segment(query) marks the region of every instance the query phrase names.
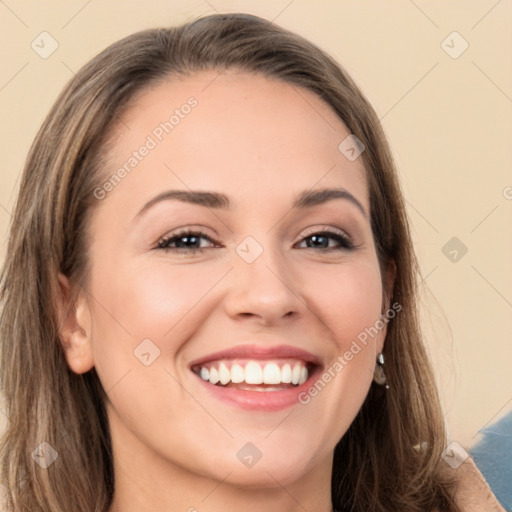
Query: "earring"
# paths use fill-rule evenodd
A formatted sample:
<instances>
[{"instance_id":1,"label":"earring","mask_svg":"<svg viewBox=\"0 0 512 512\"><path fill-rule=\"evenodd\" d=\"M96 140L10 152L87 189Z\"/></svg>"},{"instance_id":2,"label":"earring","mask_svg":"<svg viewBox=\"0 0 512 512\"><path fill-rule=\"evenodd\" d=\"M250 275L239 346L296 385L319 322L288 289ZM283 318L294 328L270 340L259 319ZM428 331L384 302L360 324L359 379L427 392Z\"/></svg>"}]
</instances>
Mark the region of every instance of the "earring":
<instances>
[{"instance_id":1,"label":"earring","mask_svg":"<svg viewBox=\"0 0 512 512\"><path fill-rule=\"evenodd\" d=\"M380 385L385 385L386 389L389 389L389 384L388 386L387 381L383 367L384 363L384 357L381 352L377 357L377 361L374 372L374 376L373 378L374 382Z\"/></svg>"}]
</instances>

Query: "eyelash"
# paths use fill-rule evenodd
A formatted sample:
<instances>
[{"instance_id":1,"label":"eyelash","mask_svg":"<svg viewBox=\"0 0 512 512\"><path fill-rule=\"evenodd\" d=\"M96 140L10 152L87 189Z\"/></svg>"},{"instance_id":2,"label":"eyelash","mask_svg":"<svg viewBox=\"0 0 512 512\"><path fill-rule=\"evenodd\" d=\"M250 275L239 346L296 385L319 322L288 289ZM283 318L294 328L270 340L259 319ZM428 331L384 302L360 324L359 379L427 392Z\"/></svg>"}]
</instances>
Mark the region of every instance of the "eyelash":
<instances>
[{"instance_id":1,"label":"eyelash","mask_svg":"<svg viewBox=\"0 0 512 512\"><path fill-rule=\"evenodd\" d=\"M183 238L187 237L204 238L215 244L215 241L201 231L184 230L162 239L158 242L157 249L167 252L196 253L198 252L203 253L206 248L189 248L169 247L169 244L173 243ZM315 236L320 236L332 239L339 243L339 247L320 248L321 252L326 252L346 250L353 250L356 246L350 241L348 237L337 232L326 230L319 231L316 231L303 238L300 242L302 242ZM308 247L305 249L316 249L313 247Z\"/></svg>"}]
</instances>

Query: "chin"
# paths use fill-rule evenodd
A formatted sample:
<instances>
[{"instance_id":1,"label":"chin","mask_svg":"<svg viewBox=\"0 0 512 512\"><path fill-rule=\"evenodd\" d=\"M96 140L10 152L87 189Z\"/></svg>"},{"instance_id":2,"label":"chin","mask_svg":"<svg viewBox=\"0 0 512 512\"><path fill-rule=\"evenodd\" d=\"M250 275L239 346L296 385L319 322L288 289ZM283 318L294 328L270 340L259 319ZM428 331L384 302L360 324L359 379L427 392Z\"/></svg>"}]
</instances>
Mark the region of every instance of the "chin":
<instances>
[{"instance_id":1,"label":"chin","mask_svg":"<svg viewBox=\"0 0 512 512\"><path fill-rule=\"evenodd\" d=\"M296 460L277 463L273 460L268 461L265 465L261 459L254 467L250 468L241 467L237 468L230 467L232 472L227 479L230 484L248 489L273 488L280 488L291 484L299 480L305 475L307 463Z\"/></svg>"}]
</instances>

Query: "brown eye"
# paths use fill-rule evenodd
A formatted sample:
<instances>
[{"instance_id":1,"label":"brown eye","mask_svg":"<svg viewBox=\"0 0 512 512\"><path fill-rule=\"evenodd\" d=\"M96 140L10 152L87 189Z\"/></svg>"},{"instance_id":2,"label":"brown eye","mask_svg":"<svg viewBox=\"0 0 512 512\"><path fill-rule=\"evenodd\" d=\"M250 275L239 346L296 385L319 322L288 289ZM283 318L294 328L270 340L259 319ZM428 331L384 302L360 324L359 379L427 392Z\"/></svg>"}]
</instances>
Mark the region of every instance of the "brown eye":
<instances>
[{"instance_id":1,"label":"brown eye","mask_svg":"<svg viewBox=\"0 0 512 512\"><path fill-rule=\"evenodd\" d=\"M306 248L311 249L321 249L325 251L336 250L349 250L354 248L353 243L345 236L339 233L330 231L322 231L320 232L311 234L304 238L301 243L305 241L308 244ZM333 240L339 245L334 247L328 245L330 240ZM306 241L312 241L309 243Z\"/></svg>"},{"instance_id":2,"label":"brown eye","mask_svg":"<svg viewBox=\"0 0 512 512\"><path fill-rule=\"evenodd\" d=\"M163 239L158 242L157 248L166 251L192 252L203 252L205 247L201 245L201 240L207 240L215 245L215 242L205 234L199 231L184 231L177 233Z\"/></svg>"}]
</instances>

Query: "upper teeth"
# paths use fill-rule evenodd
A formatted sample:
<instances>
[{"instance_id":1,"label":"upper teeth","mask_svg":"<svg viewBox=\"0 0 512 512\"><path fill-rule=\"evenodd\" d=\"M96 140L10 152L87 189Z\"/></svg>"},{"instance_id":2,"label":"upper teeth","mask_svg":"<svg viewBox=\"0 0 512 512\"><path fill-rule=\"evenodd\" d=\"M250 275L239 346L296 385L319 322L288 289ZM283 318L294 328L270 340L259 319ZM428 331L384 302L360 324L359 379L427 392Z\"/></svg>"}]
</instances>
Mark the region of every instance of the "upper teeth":
<instances>
[{"instance_id":1,"label":"upper teeth","mask_svg":"<svg viewBox=\"0 0 512 512\"><path fill-rule=\"evenodd\" d=\"M281 366L276 362L270 362L264 363L256 360L245 363L233 363L230 368L225 362L213 364L207 367L203 366L199 369L199 374L202 379L213 384L219 383L225 385L230 382L234 383L261 384L272 384L291 383L295 385L299 385L305 382L308 377L308 370L305 362L301 361L286 363Z\"/></svg>"}]
</instances>

